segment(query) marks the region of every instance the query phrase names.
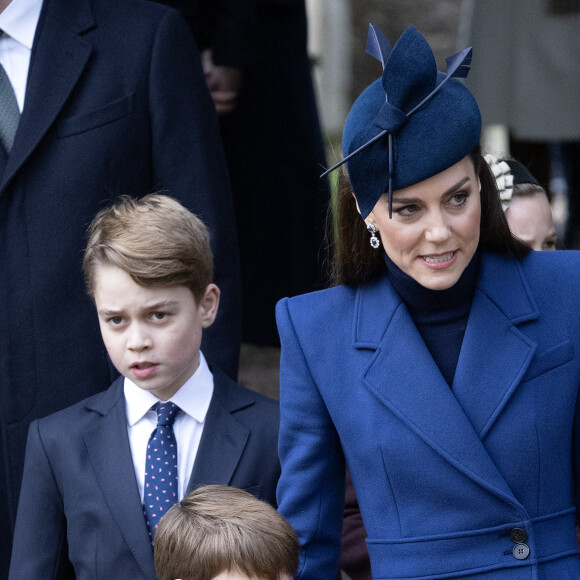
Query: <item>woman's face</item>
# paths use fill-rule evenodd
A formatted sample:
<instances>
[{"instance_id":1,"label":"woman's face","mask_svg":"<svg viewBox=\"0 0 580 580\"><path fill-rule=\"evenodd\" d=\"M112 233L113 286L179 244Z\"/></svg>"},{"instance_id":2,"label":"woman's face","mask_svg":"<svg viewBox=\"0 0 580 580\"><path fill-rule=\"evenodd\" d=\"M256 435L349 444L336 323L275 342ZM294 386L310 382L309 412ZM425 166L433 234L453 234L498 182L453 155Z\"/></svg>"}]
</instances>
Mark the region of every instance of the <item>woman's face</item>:
<instances>
[{"instance_id":1,"label":"woman's face","mask_svg":"<svg viewBox=\"0 0 580 580\"><path fill-rule=\"evenodd\" d=\"M456 283L473 256L479 243L481 207L480 198L480 181L476 175L471 157L468 156L448 169L420 183L393 192L392 220L388 214L388 193L382 196L367 219L367 223L374 223L380 234L385 251L395 264L424 287L435 290L448 289Z\"/></svg>"},{"instance_id":2,"label":"woman's face","mask_svg":"<svg viewBox=\"0 0 580 580\"><path fill-rule=\"evenodd\" d=\"M547 196L542 191L529 196L514 196L511 200L506 215L509 226L513 234L534 250L556 250L557 236L549 203Z\"/></svg>"}]
</instances>

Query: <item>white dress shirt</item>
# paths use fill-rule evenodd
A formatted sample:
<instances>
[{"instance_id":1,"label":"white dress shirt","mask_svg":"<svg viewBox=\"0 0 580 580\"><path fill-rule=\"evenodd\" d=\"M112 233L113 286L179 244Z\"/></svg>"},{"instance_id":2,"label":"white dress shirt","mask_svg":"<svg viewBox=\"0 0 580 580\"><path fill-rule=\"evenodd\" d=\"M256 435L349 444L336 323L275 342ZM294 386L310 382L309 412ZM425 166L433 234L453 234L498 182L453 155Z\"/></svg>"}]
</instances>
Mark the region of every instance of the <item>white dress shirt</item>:
<instances>
[{"instance_id":1,"label":"white dress shirt","mask_svg":"<svg viewBox=\"0 0 580 580\"><path fill-rule=\"evenodd\" d=\"M195 372L170 400L182 409L173 425L177 443L178 469L178 497L179 501L184 497L195 460L203 430L207 413L213 393L213 376L202 353L200 351L200 364ZM147 443L157 424L157 413L150 408L160 400L149 392L142 389L125 376L124 385L124 392L126 403L127 426L133 462L141 499L143 502Z\"/></svg>"},{"instance_id":2,"label":"white dress shirt","mask_svg":"<svg viewBox=\"0 0 580 580\"><path fill-rule=\"evenodd\" d=\"M0 62L4 68L13 87L19 108L22 113L24 105L26 86L32 48L34 38L42 6L44 0L13 0L0 15L0 29L5 32L0 36Z\"/></svg>"}]
</instances>

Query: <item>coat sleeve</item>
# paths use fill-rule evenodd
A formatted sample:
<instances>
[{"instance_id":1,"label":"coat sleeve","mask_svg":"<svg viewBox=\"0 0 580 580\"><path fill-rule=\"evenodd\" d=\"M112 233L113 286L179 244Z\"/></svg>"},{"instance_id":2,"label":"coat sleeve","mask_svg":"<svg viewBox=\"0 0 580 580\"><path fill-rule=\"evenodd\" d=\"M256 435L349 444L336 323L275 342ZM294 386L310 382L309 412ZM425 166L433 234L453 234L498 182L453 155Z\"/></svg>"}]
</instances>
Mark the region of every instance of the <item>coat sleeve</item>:
<instances>
[{"instance_id":1,"label":"coat sleeve","mask_svg":"<svg viewBox=\"0 0 580 580\"><path fill-rule=\"evenodd\" d=\"M9 576L9 580L74 580L75 576L72 566L68 560L67 553L66 525L62 498L48 457L41 438L38 421L34 421L30 426L25 458L24 473L17 515Z\"/></svg>"},{"instance_id":2,"label":"coat sleeve","mask_svg":"<svg viewBox=\"0 0 580 580\"><path fill-rule=\"evenodd\" d=\"M280 424L279 453L282 471L277 491L279 510L296 530L301 546L301 559L298 577L302 580L335 580L338 571L345 492L345 463L339 438L324 401L313 378L299 338L292 321L288 299L284 299L277 306L277 318L282 347L280 383Z\"/></svg>"},{"instance_id":3,"label":"coat sleeve","mask_svg":"<svg viewBox=\"0 0 580 580\"><path fill-rule=\"evenodd\" d=\"M577 509L576 513L577 529L577 538L579 549L580 551L580 529L577 527L580 526L580 387L578 388L574 419L573 444L573 454L574 482L575 504Z\"/></svg>"},{"instance_id":4,"label":"coat sleeve","mask_svg":"<svg viewBox=\"0 0 580 580\"><path fill-rule=\"evenodd\" d=\"M209 361L215 363L231 377L236 379L241 337L241 306L238 251L235 220L228 173L222 148L216 113L206 86L197 48L188 27L176 11L170 9L161 22L153 45L149 91L153 169L153 182L156 187L175 197L204 221L210 231L215 270L214 280L222 292L219 312L215 324L205 331L202 347Z\"/></svg>"}]
</instances>

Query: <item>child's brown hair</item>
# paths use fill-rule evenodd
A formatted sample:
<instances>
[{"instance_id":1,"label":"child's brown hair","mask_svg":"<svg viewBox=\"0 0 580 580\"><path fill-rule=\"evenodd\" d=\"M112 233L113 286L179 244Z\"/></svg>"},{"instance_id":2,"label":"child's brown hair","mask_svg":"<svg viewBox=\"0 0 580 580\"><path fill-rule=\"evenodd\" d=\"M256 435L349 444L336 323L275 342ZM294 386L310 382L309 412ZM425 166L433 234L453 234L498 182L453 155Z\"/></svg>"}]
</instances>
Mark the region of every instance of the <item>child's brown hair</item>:
<instances>
[{"instance_id":1,"label":"child's brown hair","mask_svg":"<svg viewBox=\"0 0 580 580\"><path fill-rule=\"evenodd\" d=\"M129 274L137 284L147 287L157 287L183 285L189 288L198 302L203 296L206 288L213 281L213 261L208 230L201 220L172 198L161 194L150 194L139 199L122 196L112 205L99 212L88 229L88 241L83 260L83 269L89 296L94 297L96 267L99 263L117 266Z\"/></svg>"},{"instance_id":2,"label":"child's brown hair","mask_svg":"<svg viewBox=\"0 0 580 580\"><path fill-rule=\"evenodd\" d=\"M299 545L296 534L288 522L270 505L239 489L221 485L208 485L197 488L169 510L160 521L155 538L155 568L159 580L210 580L221 573L233 571L264 580L279 580L284 577L292 578L298 569Z\"/></svg>"}]
</instances>

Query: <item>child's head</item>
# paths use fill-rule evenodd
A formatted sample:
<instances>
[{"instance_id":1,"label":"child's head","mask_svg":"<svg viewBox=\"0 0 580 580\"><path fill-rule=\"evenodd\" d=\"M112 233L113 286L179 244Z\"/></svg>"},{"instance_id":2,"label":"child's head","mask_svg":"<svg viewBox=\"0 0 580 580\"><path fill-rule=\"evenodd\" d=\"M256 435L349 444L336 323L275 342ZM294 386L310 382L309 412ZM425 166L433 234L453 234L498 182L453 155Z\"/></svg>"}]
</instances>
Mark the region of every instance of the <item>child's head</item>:
<instances>
[{"instance_id":1,"label":"child's head","mask_svg":"<svg viewBox=\"0 0 580 580\"><path fill-rule=\"evenodd\" d=\"M202 330L214 322L219 302L219 289L211 282L213 270L208 231L201 221L173 199L159 194L151 194L139 200L125 197L100 212L90 226L83 264L88 291L96 304L102 336L111 360L119 372L129 378L141 388L151 392L160 399L167 400L185 383L198 367Z\"/></svg>"},{"instance_id":2,"label":"child's head","mask_svg":"<svg viewBox=\"0 0 580 580\"><path fill-rule=\"evenodd\" d=\"M485 158L495 178L501 201L511 232L523 242L534 250L555 250L557 239L550 203L549 194L538 182L525 165L513 159L499 159L493 155L487 154Z\"/></svg>"},{"instance_id":3,"label":"child's head","mask_svg":"<svg viewBox=\"0 0 580 580\"><path fill-rule=\"evenodd\" d=\"M210 485L197 488L169 510L159 523L155 539L155 567L159 580L288 580L298 571L299 544L294 530L274 508L244 491L221 485Z\"/></svg>"},{"instance_id":4,"label":"child's head","mask_svg":"<svg viewBox=\"0 0 580 580\"><path fill-rule=\"evenodd\" d=\"M88 231L88 241L83 260L83 267L88 293L94 299L95 285L95 272L97 264L108 264L116 266L125 271L138 284L143 287L184 286L190 289L197 301L201 299L207 287L213 280L213 261L208 230L200 219L186 209L176 200L162 194L151 194L139 199L122 196L112 205L100 211L91 224Z\"/></svg>"},{"instance_id":5,"label":"child's head","mask_svg":"<svg viewBox=\"0 0 580 580\"><path fill-rule=\"evenodd\" d=\"M512 198L506 213L507 220L511 231L534 250L545 251L556 250L557 236L549 199L546 190L540 186L531 183L514 184Z\"/></svg>"}]
</instances>

